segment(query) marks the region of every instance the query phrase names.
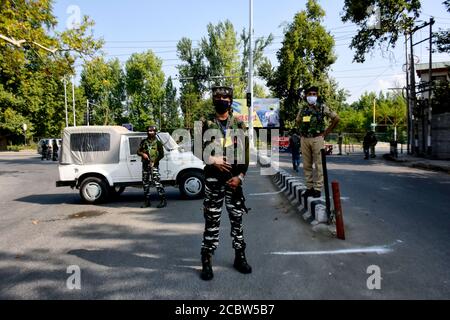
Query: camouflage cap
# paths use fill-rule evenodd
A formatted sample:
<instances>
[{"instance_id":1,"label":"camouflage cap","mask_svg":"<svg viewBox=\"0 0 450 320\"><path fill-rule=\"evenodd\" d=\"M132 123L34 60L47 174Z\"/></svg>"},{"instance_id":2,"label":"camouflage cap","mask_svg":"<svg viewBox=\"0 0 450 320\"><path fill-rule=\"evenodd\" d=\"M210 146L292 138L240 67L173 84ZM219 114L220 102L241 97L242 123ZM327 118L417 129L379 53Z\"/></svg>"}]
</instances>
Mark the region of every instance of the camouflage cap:
<instances>
[{"instance_id":1,"label":"camouflage cap","mask_svg":"<svg viewBox=\"0 0 450 320\"><path fill-rule=\"evenodd\" d=\"M223 96L233 98L233 90L231 87L221 86L214 86L216 87L212 87L212 94L213 98L217 96Z\"/></svg>"}]
</instances>

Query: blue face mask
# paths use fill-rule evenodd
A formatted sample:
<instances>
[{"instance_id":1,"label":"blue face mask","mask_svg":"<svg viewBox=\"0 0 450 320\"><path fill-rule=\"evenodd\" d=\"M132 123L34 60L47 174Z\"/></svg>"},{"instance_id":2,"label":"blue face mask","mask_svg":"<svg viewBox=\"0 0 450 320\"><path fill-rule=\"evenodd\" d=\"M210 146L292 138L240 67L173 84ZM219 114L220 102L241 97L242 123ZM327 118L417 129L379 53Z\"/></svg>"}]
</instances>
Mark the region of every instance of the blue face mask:
<instances>
[{"instance_id":1,"label":"blue face mask","mask_svg":"<svg viewBox=\"0 0 450 320\"><path fill-rule=\"evenodd\" d=\"M307 98L307 102L311 105L315 105L317 102L317 96L308 96Z\"/></svg>"},{"instance_id":2,"label":"blue face mask","mask_svg":"<svg viewBox=\"0 0 450 320\"><path fill-rule=\"evenodd\" d=\"M215 100L214 103L215 111L219 114L223 114L228 110L230 106L230 102L225 100Z\"/></svg>"}]
</instances>

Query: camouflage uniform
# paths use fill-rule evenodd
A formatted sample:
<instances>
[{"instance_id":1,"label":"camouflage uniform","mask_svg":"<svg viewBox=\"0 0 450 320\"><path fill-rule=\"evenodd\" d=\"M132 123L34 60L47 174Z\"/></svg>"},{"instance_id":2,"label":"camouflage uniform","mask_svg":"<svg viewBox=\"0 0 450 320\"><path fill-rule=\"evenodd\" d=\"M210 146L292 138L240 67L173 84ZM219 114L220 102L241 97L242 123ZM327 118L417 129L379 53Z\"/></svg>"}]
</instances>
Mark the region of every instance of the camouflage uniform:
<instances>
[{"instance_id":1,"label":"camouflage uniform","mask_svg":"<svg viewBox=\"0 0 450 320\"><path fill-rule=\"evenodd\" d=\"M332 119L337 117L336 113L332 111L325 105L319 103L313 107L306 104L303 105L297 116L297 122L301 136L301 149L303 160L303 168L306 181L306 185L308 189L321 190L323 186L323 177L322 162L320 150L324 148L324 139L323 134L326 129L325 117ZM313 172L313 164L315 165L316 169L315 175Z\"/></svg>"},{"instance_id":2,"label":"camouflage uniform","mask_svg":"<svg viewBox=\"0 0 450 320\"><path fill-rule=\"evenodd\" d=\"M139 148L138 152L146 153L154 164L151 166L149 161L147 161L142 158L142 179L143 183L144 195L145 199L149 201L150 199L150 188L152 184L156 187L160 199L165 199L165 191L163 186L160 181L159 165L159 161L164 157L164 150L161 142L156 139L157 138L151 139L145 138L147 139L142 140Z\"/></svg>"},{"instance_id":3,"label":"camouflage uniform","mask_svg":"<svg viewBox=\"0 0 450 320\"><path fill-rule=\"evenodd\" d=\"M246 174L249 163L249 149L248 136L240 137L231 135L231 131L239 129L246 130L244 123L236 119L230 114L225 126L218 120L214 118L203 122L203 134L209 129L217 130L218 136L214 136L215 139L204 141L204 149L209 146L211 149L214 145L222 148L224 157L230 148L234 155L234 162L230 163L232 166L231 173L222 172L212 165L207 164L205 167L205 189L204 208L205 228L203 236L202 248L202 252L209 252L213 254L219 243L219 230L221 213L224 200L228 212L231 225L231 236L233 240L232 244L234 249L239 250L244 250L246 246L243 234L242 218L243 214L248 212L243 194L242 185L233 190L226 183L229 179L242 173ZM216 152L211 152L211 156L217 156ZM238 139L244 139L238 143Z\"/></svg>"}]
</instances>

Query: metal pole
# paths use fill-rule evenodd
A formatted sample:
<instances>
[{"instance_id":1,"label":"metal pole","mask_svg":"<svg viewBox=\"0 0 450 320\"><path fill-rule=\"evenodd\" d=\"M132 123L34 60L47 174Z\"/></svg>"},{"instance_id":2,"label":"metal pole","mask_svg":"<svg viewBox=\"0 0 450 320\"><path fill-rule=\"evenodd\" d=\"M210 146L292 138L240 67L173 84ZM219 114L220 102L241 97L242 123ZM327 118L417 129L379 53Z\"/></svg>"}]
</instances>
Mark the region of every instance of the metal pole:
<instances>
[{"instance_id":1,"label":"metal pole","mask_svg":"<svg viewBox=\"0 0 450 320\"><path fill-rule=\"evenodd\" d=\"M326 204L326 209L328 220L330 219L331 213L330 197L328 181L328 174L326 160L326 156L325 149L321 149L322 166L324 183L325 198Z\"/></svg>"},{"instance_id":2,"label":"metal pole","mask_svg":"<svg viewBox=\"0 0 450 320\"><path fill-rule=\"evenodd\" d=\"M333 181L332 184L333 198L334 206L334 210L336 222L336 228L337 238L343 240L345 240L345 234L342 209L340 197L339 183L337 181Z\"/></svg>"},{"instance_id":3,"label":"metal pole","mask_svg":"<svg viewBox=\"0 0 450 320\"><path fill-rule=\"evenodd\" d=\"M65 105L65 115L66 127L70 126L68 124L68 114L67 97L66 79L65 77L63 78L64 88Z\"/></svg>"},{"instance_id":4,"label":"metal pole","mask_svg":"<svg viewBox=\"0 0 450 320\"><path fill-rule=\"evenodd\" d=\"M375 133L376 129L376 98L374 98L373 103L373 130Z\"/></svg>"},{"instance_id":5,"label":"metal pole","mask_svg":"<svg viewBox=\"0 0 450 320\"><path fill-rule=\"evenodd\" d=\"M250 95L250 105L248 110L249 114L249 119L248 117L249 125L248 124L249 131L249 139L250 149L254 149L253 123L253 65L253 50L252 46L253 38L253 0L249 0L249 65L248 84L248 88Z\"/></svg>"},{"instance_id":6,"label":"metal pole","mask_svg":"<svg viewBox=\"0 0 450 320\"><path fill-rule=\"evenodd\" d=\"M433 84L432 73L432 54L433 38L432 27L434 23L434 19L430 17L430 23L429 54L429 86L428 107L428 127L427 134L428 132L427 143L427 153L430 157L432 153L431 137L432 137L431 127L432 117L432 88Z\"/></svg>"},{"instance_id":7,"label":"metal pole","mask_svg":"<svg viewBox=\"0 0 450 320\"><path fill-rule=\"evenodd\" d=\"M412 139L411 128L411 106L410 95L409 90L410 90L409 86L408 65L409 67L408 56L408 52L407 33L405 33L405 63L406 81L406 85L407 91L406 89L407 110L407 154L411 154L411 148L412 142L411 144Z\"/></svg>"},{"instance_id":8,"label":"metal pole","mask_svg":"<svg viewBox=\"0 0 450 320\"><path fill-rule=\"evenodd\" d=\"M72 75L72 89L73 111L73 120L74 126L76 126L76 122L75 105L75 93L74 82L74 78Z\"/></svg>"},{"instance_id":9,"label":"metal pole","mask_svg":"<svg viewBox=\"0 0 450 320\"><path fill-rule=\"evenodd\" d=\"M411 97L411 108L412 112L414 110L416 106L415 75L414 55L413 40L413 34L411 31L410 36L410 77L411 89L410 93ZM418 131L417 133L415 129L416 129L414 125L412 129L414 138L415 153L417 154L418 152ZM415 120L414 117L413 120Z\"/></svg>"},{"instance_id":10,"label":"metal pole","mask_svg":"<svg viewBox=\"0 0 450 320\"><path fill-rule=\"evenodd\" d=\"M87 106L86 121L88 127L90 125L89 120L89 112L90 114L89 109L89 101L87 98L86 102L87 100Z\"/></svg>"}]
</instances>

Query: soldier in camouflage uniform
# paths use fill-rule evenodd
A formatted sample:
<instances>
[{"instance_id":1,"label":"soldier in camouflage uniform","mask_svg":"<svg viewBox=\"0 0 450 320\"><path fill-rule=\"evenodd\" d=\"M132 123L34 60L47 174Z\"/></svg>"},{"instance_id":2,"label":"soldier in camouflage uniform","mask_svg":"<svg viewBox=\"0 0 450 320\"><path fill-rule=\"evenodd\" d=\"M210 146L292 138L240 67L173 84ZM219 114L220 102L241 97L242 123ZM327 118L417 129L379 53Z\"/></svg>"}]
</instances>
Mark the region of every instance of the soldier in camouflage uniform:
<instances>
[{"instance_id":1,"label":"soldier in camouflage uniform","mask_svg":"<svg viewBox=\"0 0 450 320\"><path fill-rule=\"evenodd\" d=\"M323 184L323 175L322 162L320 150L324 148L324 139L334 128L339 123L339 118L336 113L332 111L326 106L318 101L318 87L314 86L309 88L305 91L306 97L306 101L301 108L296 118L296 122L299 127L299 131L301 135L301 149L303 160L303 166L307 189L306 196L320 197ZM326 129L325 117L331 118L331 125ZM316 168L316 173L313 172L313 163Z\"/></svg>"},{"instance_id":2,"label":"soldier in camouflage uniform","mask_svg":"<svg viewBox=\"0 0 450 320\"><path fill-rule=\"evenodd\" d=\"M142 175L144 194L145 199L144 203L141 207L143 208L151 206L150 199L150 189L152 183L156 188L160 198L160 202L156 208L162 208L167 205L164 188L160 181L159 164L160 160L164 157L164 151L162 143L156 138L156 126L148 126L147 131L148 137L142 141L138 150L137 153L142 159Z\"/></svg>"},{"instance_id":3,"label":"soldier in camouflage uniform","mask_svg":"<svg viewBox=\"0 0 450 320\"><path fill-rule=\"evenodd\" d=\"M202 126L205 167L205 187L204 210L205 226L201 251L202 270L201 277L204 281L213 279L212 256L219 243L219 230L221 213L224 200L230 218L232 243L235 253L234 268L245 275L252 272L251 266L247 263L245 255L246 244L244 240L242 221L243 214L248 212L242 190L242 184L249 165L249 147L248 138L245 134L245 124L235 118L230 114L233 94L232 89L228 87L214 87L212 93L216 114L208 120L202 122ZM219 154L218 150L224 153Z\"/></svg>"}]
</instances>

